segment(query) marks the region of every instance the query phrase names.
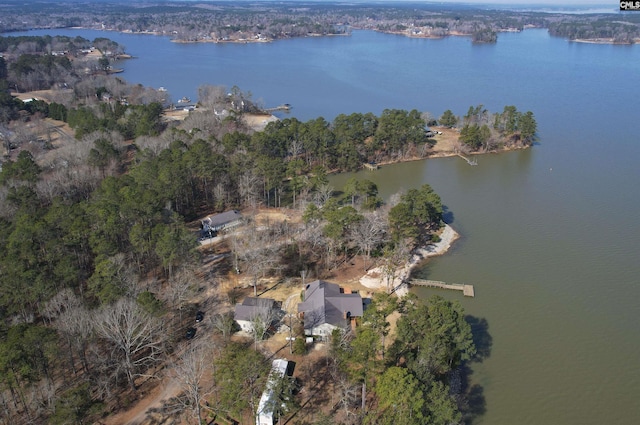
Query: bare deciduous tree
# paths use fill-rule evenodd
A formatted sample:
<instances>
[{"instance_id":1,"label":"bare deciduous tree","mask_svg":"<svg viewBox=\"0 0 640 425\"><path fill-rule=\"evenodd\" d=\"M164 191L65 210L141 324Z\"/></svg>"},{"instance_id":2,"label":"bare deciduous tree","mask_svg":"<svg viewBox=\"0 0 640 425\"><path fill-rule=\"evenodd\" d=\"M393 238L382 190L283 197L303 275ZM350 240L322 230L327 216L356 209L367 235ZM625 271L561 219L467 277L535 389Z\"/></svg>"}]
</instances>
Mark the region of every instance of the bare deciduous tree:
<instances>
[{"instance_id":1,"label":"bare deciduous tree","mask_svg":"<svg viewBox=\"0 0 640 425\"><path fill-rule=\"evenodd\" d=\"M427 125L430 122L435 121L435 117L431 112L425 111L426 112L422 112L420 117L424 120Z\"/></svg>"},{"instance_id":2,"label":"bare deciduous tree","mask_svg":"<svg viewBox=\"0 0 640 425\"><path fill-rule=\"evenodd\" d=\"M252 276L252 284L254 288L254 296L257 296L257 285L259 277L270 271L278 261L277 248L268 232L260 231L256 228L248 228L238 237L237 250L238 256L243 262L243 269Z\"/></svg>"},{"instance_id":3,"label":"bare deciduous tree","mask_svg":"<svg viewBox=\"0 0 640 425\"><path fill-rule=\"evenodd\" d=\"M74 374L76 370L73 359L74 353L79 357L82 368L85 372L89 372L90 363L87 358L87 350L93 334L91 313L82 305L74 305L63 312L55 323L56 328L66 337L69 348L70 360Z\"/></svg>"},{"instance_id":4,"label":"bare deciduous tree","mask_svg":"<svg viewBox=\"0 0 640 425\"><path fill-rule=\"evenodd\" d=\"M367 271L367 261L370 257L371 251L383 241L387 230L387 223L382 215L377 212L372 212L374 213L365 214L362 220L356 222L352 229L351 228L350 236L353 242L366 256L364 263L364 270Z\"/></svg>"},{"instance_id":5,"label":"bare deciduous tree","mask_svg":"<svg viewBox=\"0 0 640 425\"><path fill-rule=\"evenodd\" d=\"M33 140L37 137L32 128L22 123L17 123L12 126L13 135L11 138L12 142L11 143L13 148L16 148L25 145L29 143L29 141Z\"/></svg>"},{"instance_id":6,"label":"bare deciduous tree","mask_svg":"<svg viewBox=\"0 0 640 425\"><path fill-rule=\"evenodd\" d=\"M332 198L334 192L334 188L327 184L323 184L317 188L314 198L315 204L321 207L326 204L328 200Z\"/></svg>"},{"instance_id":7,"label":"bare deciduous tree","mask_svg":"<svg viewBox=\"0 0 640 425\"><path fill-rule=\"evenodd\" d=\"M278 310L272 308L272 300L262 299L257 299L258 304L254 310L250 318L251 324L251 333L254 339L255 344L264 339L265 335L269 332L269 330L276 320L279 319Z\"/></svg>"},{"instance_id":8,"label":"bare deciduous tree","mask_svg":"<svg viewBox=\"0 0 640 425\"><path fill-rule=\"evenodd\" d=\"M99 170L86 164L93 144L80 142L74 139L69 141L49 154L49 159L44 163L43 168L47 174L46 178L40 180L37 184L38 194L48 199L52 199L56 196L61 196L73 199L78 197L87 199L92 191L96 189L102 177Z\"/></svg>"},{"instance_id":9,"label":"bare deciduous tree","mask_svg":"<svg viewBox=\"0 0 640 425\"><path fill-rule=\"evenodd\" d=\"M326 244L326 238L323 233L322 226L318 225L309 226L305 229L300 238L301 241L309 244L312 250L316 250L317 248L322 247Z\"/></svg>"},{"instance_id":10,"label":"bare deciduous tree","mask_svg":"<svg viewBox=\"0 0 640 425\"><path fill-rule=\"evenodd\" d=\"M196 282L201 279L196 276L194 268L186 267L181 269L169 278L167 290L163 292L171 306L181 312L183 307L193 294L196 287Z\"/></svg>"},{"instance_id":11,"label":"bare deciduous tree","mask_svg":"<svg viewBox=\"0 0 640 425\"><path fill-rule=\"evenodd\" d=\"M301 140L297 139L293 139L295 140L292 140L288 148L289 157L288 158L289 160L297 158L298 156L304 152L304 144Z\"/></svg>"},{"instance_id":12,"label":"bare deciduous tree","mask_svg":"<svg viewBox=\"0 0 640 425\"><path fill-rule=\"evenodd\" d=\"M97 314L95 322L95 328L97 332L111 347L111 359L115 361L115 365L123 370L132 389L136 391L135 377L144 376L143 372L158 361L163 350L165 332L162 331L162 322L146 313L134 300L124 298L111 305L104 306Z\"/></svg>"},{"instance_id":13,"label":"bare deciduous tree","mask_svg":"<svg viewBox=\"0 0 640 425\"><path fill-rule=\"evenodd\" d=\"M196 130L203 132L203 134L217 134L221 126L220 119L214 112L213 110L197 110L190 113L180 126L180 128L185 130L190 134L196 134Z\"/></svg>"},{"instance_id":14,"label":"bare deciduous tree","mask_svg":"<svg viewBox=\"0 0 640 425\"><path fill-rule=\"evenodd\" d=\"M153 156L157 156L162 151L170 146L170 142L165 138L161 137L147 136L139 136L135 141L136 145L140 150L150 152Z\"/></svg>"},{"instance_id":15,"label":"bare deciduous tree","mask_svg":"<svg viewBox=\"0 0 640 425\"><path fill-rule=\"evenodd\" d=\"M41 314L50 321L65 339L68 346L69 364L74 374L77 371L74 359L74 354L79 357L83 368L85 372L89 372L89 365L86 358L86 351L88 343L92 333L91 321L87 310L84 306L81 299L75 295L70 288L65 288L59 292L45 304L41 310Z\"/></svg>"},{"instance_id":16,"label":"bare deciduous tree","mask_svg":"<svg viewBox=\"0 0 640 425\"><path fill-rule=\"evenodd\" d=\"M49 324L53 320L57 319L64 311L72 307L78 306L82 304L82 301L74 294L72 289L68 288L64 288L41 306L40 312L43 317L49 320Z\"/></svg>"},{"instance_id":17,"label":"bare deciduous tree","mask_svg":"<svg viewBox=\"0 0 640 425\"><path fill-rule=\"evenodd\" d=\"M203 107L219 111L223 109L227 106L227 89L223 86L202 85L198 89L198 101Z\"/></svg>"},{"instance_id":18,"label":"bare deciduous tree","mask_svg":"<svg viewBox=\"0 0 640 425\"><path fill-rule=\"evenodd\" d=\"M344 416L345 423L350 424L356 420L358 415L356 407L360 392L360 387L356 384L354 385L345 375L341 375L336 380L336 394L338 398L338 404L340 407Z\"/></svg>"},{"instance_id":19,"label":"bare deciduous tree","mask_svg":"<svg viewBox=\"0 0 640 425\"><path fill-rule=\"evenodd\" d=\"M248 206L255 207L259 198L261 180L255 173L249 170L241 175L239 180L238 187L241 202Z\"/></svg>"},{"instance_id":20,"label":"bare deciduous tree","mask_svg":"<svg viewBox=\"0 0 640 425\"><path fill-rule=\"evenodd\" d=\"M203 403L206 398L213 390L213 381L206 379L205 375L212 363L213 351L213 345L209 343L201 342L189 346L182 354L176 363L174 363L172 372L173 378L179 382L183 391L181 395L175 400L184 408L191 408L197 425L202 424Z\"/></svg>"},{"instance_id":21,"label":"bare deciduous tree","mask_svg":"<svg viewBox=\"0 0 640 425\"><path fill-rule=\"evenodd\" d=\"M213 326L216 330L222 334L224 341L228 341L231 334L236 326L232 312L228 312L226 313L220 313L216 314L211 317L211 322Z\"/></svg>"}]
</instances>

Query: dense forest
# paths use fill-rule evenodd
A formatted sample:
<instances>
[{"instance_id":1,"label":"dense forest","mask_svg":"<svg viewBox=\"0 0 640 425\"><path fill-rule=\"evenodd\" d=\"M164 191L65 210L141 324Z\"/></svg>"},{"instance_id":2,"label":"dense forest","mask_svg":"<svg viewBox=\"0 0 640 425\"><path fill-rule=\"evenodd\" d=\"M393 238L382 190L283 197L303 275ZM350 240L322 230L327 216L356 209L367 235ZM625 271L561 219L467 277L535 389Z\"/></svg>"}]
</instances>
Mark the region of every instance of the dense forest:
<instances>
[{"instance_id":1,"label":"dense forest","mask_svg":"<svg viewBox=\"0 0 640 425\"><path fill-rule=\"evenodd\" d=\"M164 120L168 94L131 84L109 74L100 61L120 47L106 39L36 38L0 38L0 134L4 150L0 180L0 423L84 423L106 419L116 410L129 407L147 387L169 376L179 384L179 394L165 405L164 414L186 411L184 419L196 423L205 418L245 420L255 414L255 402L268 376L267 350L260 343L267 333L253 334L253 343L231 337L235 330L230 311L241 293L237 287L224 285L235 268L255 291L263 281L297 282L302 272L321 278L356 256L371 264L382 264L391 275L407 261L413 249L437 238L446 208L429 184L400 194L383 204L372 181L353 178L342 189L328 186L328 172L359 169L364 162L395 161L427 155L434 142L425 132L425 125L437 123L429 114L402 110L386 110L379 116L358 113L337 116L331 123L320 117L303 123L294 118L269 123L263 132L250 130L242 115L260 110L241 89L207 86L199 88L199 108L180 123ZM306 423L458 423L474 414L467 396L478 388L464 388L459 374L464 361L477 359L475 337L460 305L437 297L424 301L376 293L356 332L335 333L325 358L301 371L297 388L282 382L282 417L301 409L300 387L331 394L332 406ZM446 110L440 119L443 125L460 127L461 143L473 151L502 143L529 143L535 136L535 119L512 106L492 115L479 104L461 118ZM229 209L246 211L248 231L235 234L214 252L199 249L197 218ZM252 213L266 207L300 212L301 221L258 225ZM212 337L185 346L184 335L200 305L207 304L207 322L198 330ZM50 89L53 100L20 101L9 92L13 89ZM400 313L392 345L385 344L393 312ZM74 137L60 135L54 130L65 123L74 131ZM307 352L304 343L295 350L302 360ZM88 57L82 52L95 48L103 53ZM61 56L51 54L57 50L69 51Z\"/></svg>"},{"instance_id":2,"label":"dense forest","mask_svg":"<svg viewBox=\"0 0 640 425\"><path fill-rule=\"evenodd\" d=\"M25 2L8 0L3 2L0 32L5 32L37 28L81 27L121 31L144 32L167 35L181 41L265 41L314 35L348 34L351 29L366 29L422 37L441 37L451 35L467 35L480 44L496 42L500 31L518 31L528 28L548 28L551 34L569 39L596 39L619 43L635 43L640 37L640 17L637 13L605 14L562 13L496 9L461 4L445 5L433 3L399 2L382 3L304 2L289 3L269 2L134 2L111 1L85 3L81 1L59 2Z\"/></svg>"}]
</instances>

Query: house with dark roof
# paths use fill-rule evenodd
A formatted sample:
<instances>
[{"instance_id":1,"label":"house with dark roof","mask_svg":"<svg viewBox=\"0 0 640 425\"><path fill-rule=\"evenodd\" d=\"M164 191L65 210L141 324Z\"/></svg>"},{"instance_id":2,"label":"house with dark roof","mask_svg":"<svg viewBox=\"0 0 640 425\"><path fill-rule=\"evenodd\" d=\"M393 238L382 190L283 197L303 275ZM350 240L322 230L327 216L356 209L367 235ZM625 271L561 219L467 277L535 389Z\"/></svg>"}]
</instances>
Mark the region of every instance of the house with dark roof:
<instances>
[{"instance_id":1,"label":"house with dark roof","mask_svg":"<svg viewBox=\"0 0 640 425\"><path fill-rule=\"evenodd\" d=\"M220 231L234 227L242 223L242 216L240 212L236 210L232 210L204 218L201 223L201 238L210 238L215 236Z\"/></svg>"},{"instance_id":2,"label":"house with dark roof","mask_svg":"<svg viewBox=\"0 0 640 425\"><path fill-rule=\"evenodd\" d=\"M234 314L234 318L243 331L252 334L255 321L261 321L269 326L275 321L280 318L280 311L277 307L275 300L268 298L246 297L241 304L236 304Z\"/></svg>"},{"instance_id":3,"label":"house with dark roof","mask_svg":"<svg viewBox=\"0 0 640 425\"><path fill-rule=\"evenodd\" d=\"M304 323L305 334L319 336L325 339L329 338L334 329L345 329L355 324L355 318L363 316L363 300L360 295L343 288L336 284L320 280L316 280L307 285L304 295L304 301L298 304L298 312Z\"/></svg>"}]
</instances>

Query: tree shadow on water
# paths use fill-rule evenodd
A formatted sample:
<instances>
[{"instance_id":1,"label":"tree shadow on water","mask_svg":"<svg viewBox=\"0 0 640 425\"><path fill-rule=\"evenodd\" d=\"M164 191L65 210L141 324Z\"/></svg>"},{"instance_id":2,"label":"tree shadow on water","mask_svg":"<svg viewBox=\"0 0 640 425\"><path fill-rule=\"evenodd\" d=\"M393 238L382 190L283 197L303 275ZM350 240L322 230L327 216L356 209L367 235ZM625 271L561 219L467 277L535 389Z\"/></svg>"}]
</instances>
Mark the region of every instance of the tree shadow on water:
<instances>
[{"instance_id":1,"label":"tree shadow on water","mask_svg":"<svg viewBox=\"0 0 640 425\"><path fill-rule=\"evenodd\" d=\"M467 385L464 393L464 401L460 409L463 416L463 423L468 424L472 424L486 413L486 400L484 394L484 388L478 384L469 385L468 381L463 381L463 383ZM463 373L467 378L471 371L463 370Z\"/></svg>"},{"instance_id":2,"label":"tree shadow on water","mask_svg":"<svg viewBox=\"0 0 640 425\"><path fill-rule=\"evenodd\" d=\"M455 217L453 211L452 211L445 205L442 206L443 211L442 215L442 219L446 224L451 225L454 221Z\"/></svg>"},{"instance_id":3,"label":"tree shadow on water","mask_svg":"<svg viewBox=\"0 0 640 425\"><path fill-rule=\"evenodd\" d=\"M461 407L464 423L471 424L485 414L486 410L486 400L484 394L484 388L480 385L476 383L472 383L471 377L473 373L471 366L474 362L480 363L490 356L493 342L491 336L488 331L489 327L488 321L484 318L467 315L465 318L471 327L473 340L476 347L476 354L472 360L462 366L460 372L461 378L463 401Z\"/></svg>"},{"instance_id":4,"label":"tree shadow on water","mask_svg":"<svg viewBox=\"0 0 640 425\"><path fill-rule=\"evenodd\" d=\"M472 333L473 341L476 348L476 354L473 361L477 362L481 362L490 356L493 343L492 338L488 331L489 327L488 321L484 318L480 318L466 314L465 319L470 325Z\"/></svg>"}]
</instances>

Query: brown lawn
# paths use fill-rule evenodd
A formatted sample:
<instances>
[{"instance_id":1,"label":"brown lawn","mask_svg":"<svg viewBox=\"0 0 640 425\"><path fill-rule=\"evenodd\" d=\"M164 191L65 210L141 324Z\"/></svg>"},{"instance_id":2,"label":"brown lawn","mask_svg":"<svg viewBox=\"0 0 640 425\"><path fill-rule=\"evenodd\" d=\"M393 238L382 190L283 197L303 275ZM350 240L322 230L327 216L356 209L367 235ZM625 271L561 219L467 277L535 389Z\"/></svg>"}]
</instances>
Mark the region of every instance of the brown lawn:
<instances>
[{"instance_id":1,"label":"brown lawn","mask_svg":"<svg viewBox=\"0 0 640 425\"><path fill-rule=\"evenodd\" d=\"M432 149L433 156L446 156L451 155L455 153L458 147L459 131L445 127L433 127L433 130L438 131L444 134L437 134L432 138L437 142Z\"/></svg>"}]
</instances>

